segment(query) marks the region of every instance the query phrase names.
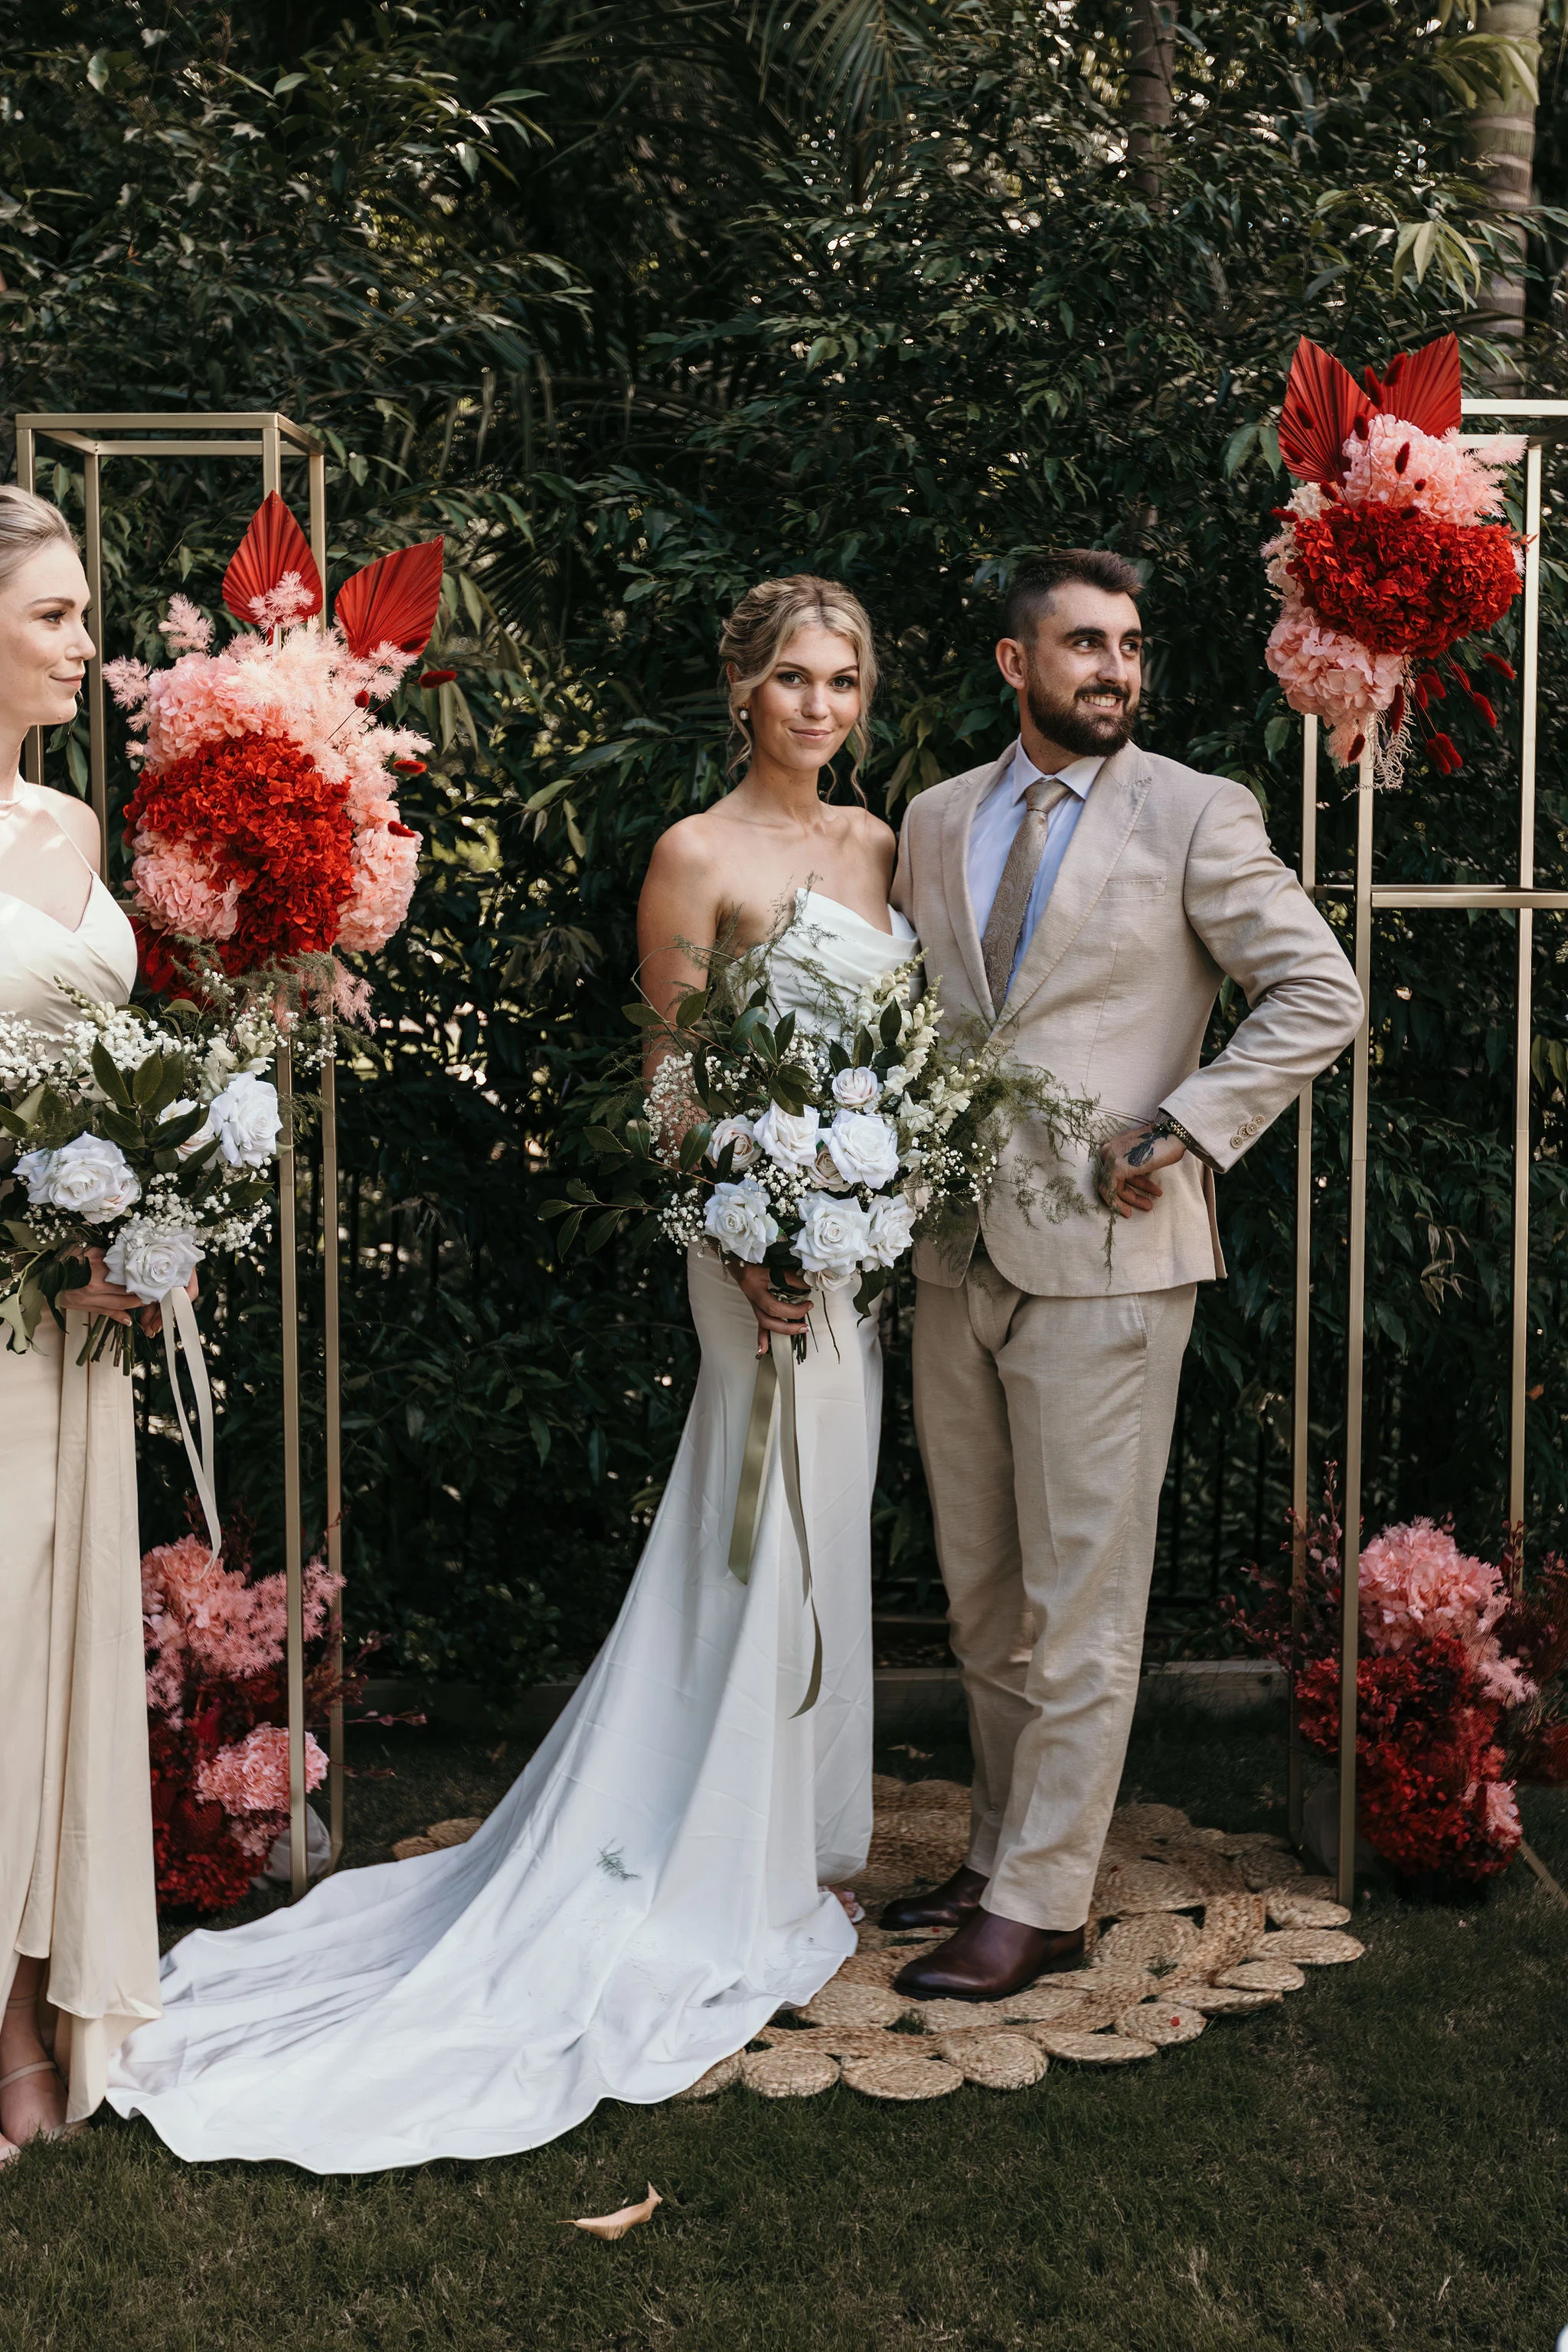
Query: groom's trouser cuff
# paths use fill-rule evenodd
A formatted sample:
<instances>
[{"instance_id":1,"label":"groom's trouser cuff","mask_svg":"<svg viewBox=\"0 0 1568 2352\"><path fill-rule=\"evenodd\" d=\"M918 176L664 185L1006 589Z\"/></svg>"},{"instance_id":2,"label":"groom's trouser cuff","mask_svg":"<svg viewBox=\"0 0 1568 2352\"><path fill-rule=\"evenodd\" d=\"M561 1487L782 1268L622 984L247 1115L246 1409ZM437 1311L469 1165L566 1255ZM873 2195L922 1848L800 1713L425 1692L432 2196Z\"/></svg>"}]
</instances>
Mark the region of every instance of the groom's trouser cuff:
<instances>
[{"instance_id":1,"label":"groom's trouser cuff","mask_svg":"<svg viewBox=\"0 0 1568 2352\"><path fill-rule=\"evenodd\" d=\"M949 1602L953 1648L963 1674L975 1766L971 1864L989 1876L985 1907L1026 1924L1064 1930L1083 1923L1122 1767L1138 1684L1158 1510L1196 1286L1107 1297L1054 1298L1018 1292L984 1262L958 1288L920 1284L915 1329L916 1419ZM1019 1625L1026 1609L1036 1630L1032 1652L1019 1656Z\"/></svg>"}]
</instances>

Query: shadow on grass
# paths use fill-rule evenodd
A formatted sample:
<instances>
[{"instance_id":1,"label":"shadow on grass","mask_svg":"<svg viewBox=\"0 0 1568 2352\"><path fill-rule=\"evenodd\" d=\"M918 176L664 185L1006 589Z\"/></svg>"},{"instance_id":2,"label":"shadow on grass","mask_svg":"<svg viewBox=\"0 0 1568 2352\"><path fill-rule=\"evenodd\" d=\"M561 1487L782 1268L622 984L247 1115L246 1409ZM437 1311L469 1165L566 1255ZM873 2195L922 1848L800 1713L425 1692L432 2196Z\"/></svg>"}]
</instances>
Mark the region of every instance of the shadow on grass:
<instances>
[{"instance_id":1,"label":"shadow on grass","mask_svg":"<svg viewBox=\"0 0 1568 2352\"><path fill-rule=\"evenodd\" d=\"M1031 2092L998 2095L973 2088L914 2107L872 2103L840 2087L812 2101L767 2102L743 2092L646 2110L609 2106L556 2145L521 2158L323 2182L280 2167L181 2166L143 2126L106 2122L0 2176L0 2346L4 2352L316 2352L344 2346L493 2352L838 2352L847 2340L883 2351L1357 2352L1384 2343L1425 2352L1545 2352L1568 2315L1568 2243L1562 2173L1568 2037L1562 1991L1568 1917L1518 1868L1474 1911L1405 1904L1375 1892L1358 1906L1366 1959L1311 1976L1306 1991L1142 2067L1104 2074L1056 2064ZM1237 1828L1280 1826L1284 1787L1281 1729L1266 1713L1218 1717L1168 1709L1137 1726L1122 1794L1182 1803L1195 1820ZM352 1860L384 1860L392 1840L443 1816L485 1811L522 1759L439 1734L359 1734L355 1760L397 1772L352 1790ZM563 2226L639 2196L651 2179L666 2200L652 2224L609 2246ZM908 1777L965 1775L963 1750L910 1736L878 1762ZM1525 1803L1528 1835L1561 1874L1568 1868L1568 1802L1536 1795Z\"/></svg>"}]
</instances>

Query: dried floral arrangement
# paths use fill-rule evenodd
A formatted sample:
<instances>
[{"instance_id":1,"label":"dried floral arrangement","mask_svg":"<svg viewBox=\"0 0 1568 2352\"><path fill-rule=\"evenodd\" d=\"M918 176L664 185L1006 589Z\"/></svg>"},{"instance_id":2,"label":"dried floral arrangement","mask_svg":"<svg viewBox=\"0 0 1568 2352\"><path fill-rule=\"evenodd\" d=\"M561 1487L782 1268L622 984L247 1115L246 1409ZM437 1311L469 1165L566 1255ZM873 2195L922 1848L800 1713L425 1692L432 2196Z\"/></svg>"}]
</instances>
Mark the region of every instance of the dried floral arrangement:
<instances>
[{"instance_id":1,"label":"dried floral arrangement","mask_svg":"<svg viewBox=\"0 0 1568 2352\"><path fill-rule=\"evenodd\" d=\"M1292 708L1323 720L1332 758L1353 766L1371 745L1380 782L1397 782L1413 718L1429 759L1446 775L1463 765L1458 745L1428 715L1453 688L1489 728L1497 725L1494 707L1471 675L1483 668L1511 681L1515 671L1500 653L1462 649L1464 641L1494 626L1520 592L1521 544L1504 522L1500 471L1524 453L1521 436L1494 436L1485 449L1468 448L1459 435L1461 392L1458 344L1452 333L1412 354L1398 353L1380 377L1368 367L1363 389L1328 352L1303 337L1292 362L1279 427L1279 454L1302 484L1276 516L1284 528L1262 551L1282 608L1265 653Z\"/></svg>"},{"instance_id":2,"label":"dried floral arrangement","mask_svg":"<svg viewBox=\"0 0 1568 2352\"><path fill-rule=\"evenodd\" d=\"M1357 1671L1357 1789L1359 1832L1394 1872L1409 1877L1435 1872L1478 1882L1506 1869L1521 1840L1516 1786L1568 1782L1568 1561L1549 1553L1528 1576L1517 1530L1497 1565L1460 1551L1449 1527L1420 1518L1390 1527L1363 1546L1359 1579L1362 1654ZM1341 1727L1342 1538L1331 1467L1322 1508L1304 1529L1306 1570L1300 1636L1293 1632L1289 1538L1279 1570L1247 1570L1253 1597L1226 1603L1230 1622L1248 1642L1292 1672L1301 1735L1320 1754L1337 1759Z\"/></svg>"}]
</instances>

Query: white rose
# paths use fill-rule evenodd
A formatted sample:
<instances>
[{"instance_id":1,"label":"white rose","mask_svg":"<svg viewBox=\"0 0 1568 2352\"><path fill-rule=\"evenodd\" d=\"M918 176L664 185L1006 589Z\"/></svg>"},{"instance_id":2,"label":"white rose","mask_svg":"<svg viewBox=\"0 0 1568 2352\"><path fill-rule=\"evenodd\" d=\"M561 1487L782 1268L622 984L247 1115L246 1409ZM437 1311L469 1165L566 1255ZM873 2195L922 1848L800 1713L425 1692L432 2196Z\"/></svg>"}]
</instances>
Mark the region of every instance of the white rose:
<instances>
[{"instance_id":1,"label":"white rose","mask_svg":"<svg viewBox=\"0 0 1568 2352\"><path fill-rule=\"evenodd\" d=\"M818 1182L829 1192L841 1194L850 1189L845 1179L840 1175L826 1144L823 1143L813 1165L813 1171Z\"/></svg>"},{"instance_id":2,"label":"white rose","mask_svg":"<svg viewBox=\"0 0 1568 2352\"><path fill-rule=\"evenodd\" d=\"M48 1170L47 1189L31 1196L92 1223L104 1223L121 1214L141 1197L141 1185L120 1148L109 1139L85 1133L75 1138L49 1156L53 1164Z\"/></svg>"},{"instance_id":3,"label":"white rose","mask_svg":"<svg viewBox=\"0 0 1568 2352\"><path fill-rule=\"evenodd\" d=\"M805 1173L811 1169L818 1149L819 1114L814 1106L798 1115L787 1112L775 1103L771 1103L755 1123L754 1133L756 1143L776 1164L793 1172Z\"/></svg>"},{"instance_id":4,"label":"white rose","mask_svg":"<svg viewBox=\"0 0 1568 2352\"><path fill-rule=\"evenodd\" d=\"M898 1147L895 1130L888 1120L874 1113L840 1109L827 1136L827 1149L843 1179L850 1184L863 1184L875 1192L895 1178L898 1171Z\"/></svg>"},{"instance_id":5,"label":"white rose","mask_svg":"<svg viewBox=\"0 0 1568 2352\"><path fill-rule=\"evenodd\" d=\"M771 1213L767 1193L755 1177L748 1176L735 1183L716 1183L705 1207L704 1229L727 1253L749 1264L760 1264L769 1244L778 1237L778 1224Z\"/></svg>"},{"instance_id":6,"label":"white rose","mask_svg":"<svg viewBox=\"0 0 1568 2352\"><path fill-rule=\"evenodd\" d=\"M210 1116L186 1141L175 1147L179 1158L185 1159L210 1147L214 1139ZM183 1098L167 1107L159 1116L159 1125L170 1124L196 1108L196 1104L189 1098Z\"/></svg>"},{"instance_id":7,"label":"white rose","mask_svg":"<svg viewBox=\"0 0 1568 2352\"><path fill-rule=\"evenodd\" d=\"M832 1080L832 1092L836 1102L846 1109L866 1111L874 1108L882 1090L881 1082L870 1066L862 1066L840 1070Z\"/></svg>"},{"instance_id":8,"label":"white rose","mask_svg":"<svg viewBox=\"0 0 1568 2352\"><path fill-rule=\"evenodd\" d=\"M57 1154L53 1150L36 1149L19 1156L15 1164L15 1172L26 1186L30 1202L39 1205L47 1205L50 1199L49 1186Z\"/></svg>"},{"instance_id":9,"label":"white rose","mask_svg":"<svg viewBox=\"0 0 1568 2352\"><path fill-rule=\"evenodd\" d=\"M708 1150L708 1158L716 1163L727 1146L731 1148L731 1167L743 1171L752 1165L761 1156L755 1138L752 1122L744 1117L735 1116L721 1119L715 1124Z\"/></svg>"},{"instance_id":10,"label":"white rose","mask_svg":"<svg viewBox=\"0 0 1568 2352\"><path fill-rule=\"evenodd\" d=\"M222 1158L233 1166L258 1168L267 1163L275 1154L281 1120L275 1085L250 1073L232 1078L209 1105L209 1125L219 1144Z\"/></svg>"},{"instance_id":11,"label":"white rose","mask_svg":"<svg viewBox=\"0 0 1568 2352\"><path fill-rule=\"evenodd\" d=\"M880 1267L891 1267L910 1246L916 1211L907 1197L900 1193L877 1199L868 1211L869 1255Z\"/></svg>"},{"instance_id":12,"label":"white rose","mask_svg":"<svg viewBox=\"0 0 1568 2352\"><path fill-rule=\"evenodd\" d=\"M184 1288L205 1254L192 1233L153 1224L142 1219L131 1220L104 1254L104 1275L149 1304L157 1303L174 1290Z\"/></svg>"},{"instance_id":13,"label":"white rose","mask_svg":"<svg viewBox=\"0 0 1568 2352\"><path fill-rule=\"evenodd\" d=\"M828 1286L837 1286L853 1279L869 1251L870 1238L868 1213L854 1201L836 1199L825 1193L815 1192L805 1195L800 1203L801 1227L794 1250L803 1268Z\"/></svg>"}]
</instances>

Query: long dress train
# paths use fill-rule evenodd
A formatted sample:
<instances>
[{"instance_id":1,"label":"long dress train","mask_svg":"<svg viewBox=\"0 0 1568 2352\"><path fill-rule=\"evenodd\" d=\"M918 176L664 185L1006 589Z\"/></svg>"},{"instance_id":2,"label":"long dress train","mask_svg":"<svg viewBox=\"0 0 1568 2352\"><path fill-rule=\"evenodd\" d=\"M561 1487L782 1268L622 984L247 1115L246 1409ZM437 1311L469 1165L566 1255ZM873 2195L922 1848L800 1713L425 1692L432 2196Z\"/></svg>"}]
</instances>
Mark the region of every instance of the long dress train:
<instances>
[{"instance_id":1,"label":"long dress train","mask_svg":"<svg viewBox=\"0 0 1568 2352\"><path fill-rule=\"evenodd\" d=\"M674 2095L748 2041L781 2003L809 2000L854 1948L853 1928L824 1886L862 1864L870 1833L871 1689L868 1524L882 1388L879 1340L840 1289L814 1308L815 1342L797 1375L797 1444L825 1667L816 1706L797 1715L810 1678L812 1628L774 1443L748 1582L728 1572L728 1549L755 1380L755 1319L714 1257L693 1251L688 1278L702 1365L671 1475L619 1619L565 1711L512 1788L470 1843L402 1863L339 1873L296 1906L239 1928L194 1933L165 1961L163 2021L141 2031L121 2054L109 2095L121 2114L142 2113L183 2158L282 2158L323 2174L519 2151L559 2136L606 2098L647 2104ZM831 901L803 893L805 920L773 950L773 997L809 1019L814 969L851 991L910 953L912 934L895 914L891 937Z\"/></svg>"},{"instance_id":2,"label":"long dress train","mask_svg":"<svg viewBox=\"0 0 1568 2352\"><path fill-rule=\"evenodd\" d=\"M100 2103L110 2055L134 2024L159 2015L158 1954L145 1700L132 1383L110 1360L79 1364L87 1319L69 1313L66 1333L47 1323L25 1354L0 1346L0 1478L5 1525L0 1549L0 1999L8 1993L18 1957L47 1956L46 2002L55 2008L55 2053L68 2083L68 2116L79 2120ZM62 982L100 1001L125 1002L136 976L136 948L130 924L97 877L76 929L0 891L0 1010L57 1036L81 1017Z\"/></svg>"}]
</instances>

